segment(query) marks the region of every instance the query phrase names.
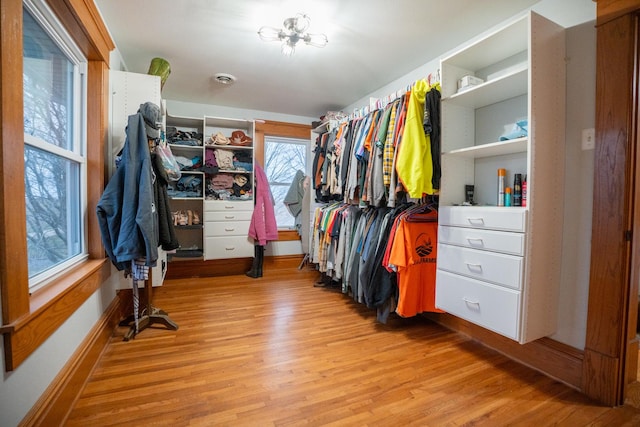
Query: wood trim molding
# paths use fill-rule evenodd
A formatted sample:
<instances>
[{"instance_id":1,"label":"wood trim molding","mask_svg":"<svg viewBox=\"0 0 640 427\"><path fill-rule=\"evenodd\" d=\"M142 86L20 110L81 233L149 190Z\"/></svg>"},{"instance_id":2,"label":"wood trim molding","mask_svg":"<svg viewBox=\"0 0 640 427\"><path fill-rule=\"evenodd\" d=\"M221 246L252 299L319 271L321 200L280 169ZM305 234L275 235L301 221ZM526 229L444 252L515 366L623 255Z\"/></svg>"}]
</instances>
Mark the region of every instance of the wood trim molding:
<instances>
[{"instance_id":1,"label":"wood trim molding","mask_svg":"<svg viewBox=\"0 0 640 427\"><path fill-rule=\"evenodd\" d=\"M25 204L15 204L15 200L24 200L24 162L22 61L15 58L22 58L22 0L0 1L0 120L0 146L2 173L0 177L0 221L3 231L0 235L0 289L2 301L2 324L0 331L4 334L5 370L12 371L47 339L78 307L98 289L110 273L102 245L98 222L93 213L103 189L103 148L107 137L108 121L108 67L109 53L114 47L94 2L89 0L50 0L49 5L89 60L88 69L87 139L88 180L93 184L88 187L87 226L89 260L57 278L45 288L30 297L29 293L26 238Z\"/></svg>"},{"instance_id":2,"label":"wood trim molding","mask_svg":"<svg viewBox=\"0 0 640 427\"><path fill-rule=\"evenodd\" d=\"M635 98L636 18L629 13L605 22L599 18L611 16L613 2L598 2L598 19L597 38L596 103L596 145L594 155L594 188L588 313L582 379L582 390L586 395L607 405L614 406L623 403L627 324L629 314L631 245L625 236L632 226L633 152L637 149L636 145L633 113L637 102ZM616 5L618 11L627 9L631 2L620 2Z\"/></svg>"},{"instance_id":3,"label":"wood trim molding","mask_svg":"<svg viewBox=\"0 0 640 427\"><path fill-rule=\"evenodd\" d=\"M544 338L522 345L517 342L459 318L446 313L442 314L428 313L426 317L450 329L466 335L499 352L517 361L543 373L580 391L583 360L583 352L572 347L549 338Z\"/></svg>"},{"instance_id":4,"label":"wood trim molding","mask_svg":"<svg viewBox=\"0 0 640 427\"><path fill-rule=\"evenodd\" d=\"M110 266L106 259L88 261L77 267L32 296L29 314L24 316L13 322L0 327L0 332L4 334L5 358L6 371L11 371L19 365L66 321L68 317L92 295L110 275Z\"/></svg>"},{"instance_id":5,"label":"wood trim molding","mask_svg":"<svg viewBox=\"0 0 640 427\"><path fill-rule=\"evenodd\" d=\"M25 196L24 175L23 73L22 62L15 59L22 57L22 45L23 33L22 29L23 11L22 1L18 0L0 1L0 158L2 169L0 176L0 245L0 288L2 304L2 323L10 323L25 315L29 310L28 279L26 239L26 209L24 203L14 203L18 201L23 201Z\"/></svg>"},{"instance_id":6,"label":"wood trim molding","mask_svg":"<svg viewBox=\"0 0 640 427\"><path fill-rule=\"evenodd\" d=\"M49 0L48 3L74 40L89 60L100 61L104 62L108 65L111 51L115 49L115 45L109 34L109 33L94 2L89 0Z\"/></svg>"},{"instance_id":7,"label":"wood trim molding","mask_svg":"<svg viewBox=\"0 0 640 427\"><path fill-rule=\"evenodd\" d=\"M46 426L63 425L73 405L87 380L110 340L121 317L121 298L115 298L66 364L22 421L21 426Z\"/></svg>"},{"instance_id":8,"label":"wood trim molding","mask_svg":"<svg viewBox=\"0 0 640 427\"><path fill-rule=\"evenodd\" d=\"M88 240L88 251L90 258L100 259L105 257L105 250L102 243L101 234L98 218L95 214L97 205L101 197L105 184L104 167L105 163L105 152L103 148L107 146L108 134L108 113L109 87L109 70L107 64L102 61L89 61L88 68L87 121L96 125L87 127L87 182L91 183L87 188L87 211L90 213L87 218Z\"/></svg>"},{"instance_id":9,"label":"wood trim molding","mask_svg":"<svg viewBox=\"0 0 640 427\"><path fill-rule=\"evenodd\" d=\"M252 258L237 258L233 259L213 260L201 261L203 260L175 260L170 263L164 280L181 279L199 277L216 277L243 274L251 268ZM268 271L270 267L277 266L282 269L284 266L293 267L297 267L305 257L301 254L296 255L266 256L264 258L263 268Z\"/></svg>"},{"instance_id":10,"label":"wood trim molding","mask_svg":"<svg viewBox=\"0 0 640 427\"><path fill-rule=\"evenodd\" d=\"M301 236L299 235L297 231L291 230L279 230L278 233L278 241L292 241L301 240Z\"/></svg>"},{"instance_id":11,"label":"wood trim molding","mask_svg":"<svg viewBox=\"0 0 640 427\"><path fill-rule=\"evenodd\" d=\"M266 135L303 139L309 139L310 137L311 126L310 125L264 120L256 121L256 128L263 132Z\"/></svg>"},{"instance_id":12,"label":"wood trim molding","mask_svg":"<svg viewBox=\"0 0 640 427\"><path fill-rule=\"evenodd\" d=\"M597 26L602 25L623 15L634 12L640 8L640 0L597 0Z\"/></svg>"}]
</instances>

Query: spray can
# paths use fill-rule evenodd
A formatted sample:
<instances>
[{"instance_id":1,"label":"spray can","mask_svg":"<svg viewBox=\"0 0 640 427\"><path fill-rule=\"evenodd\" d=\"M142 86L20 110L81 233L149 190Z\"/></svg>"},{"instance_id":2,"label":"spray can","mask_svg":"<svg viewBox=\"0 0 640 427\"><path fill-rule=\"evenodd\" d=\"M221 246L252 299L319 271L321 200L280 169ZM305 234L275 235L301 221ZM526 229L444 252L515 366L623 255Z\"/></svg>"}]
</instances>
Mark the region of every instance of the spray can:
<instances>
[{"instance_id":1,"label":"spray can","mask_svg":"<svg viewBox=\"0 0 640 427\"><path fill-rule=\"evenodd\" d=\"M522 183L522 206L525 207L527 206L527 177L525 174L525 176Z\"/></svg>"},{"instance_id":2,"label":"spray can","mask_svg":"<svg viewBox=\"0 0 640 427\"><path fill-rule=\"evenodd\" d=\"M498 194L497 205L500 206L504 206L505 198L505 179L506 171L504 168L500 168L499 170L498 168Z\"/></svg>"},{"instance_id":3,"label":"spray can","mask_svg":"<svg viewBox=\"0 0 640 427\"><path fill-rule=\"evenodd\" d=\"M514 175L513 198L513 206L521 206L522 204L522 175L520 174L516 174Z\"/></svg>"},{"instance_id":4,"label":"spray can","mask_svg":"<svg viewBox=\"0 0 640 427\"><path fill-rule=\"evenodd\" d=\"M505 199L504 206L506 207L510 207L512 204L512 193L511 195L512 190L511 187L506 187L505 192Z\"/></svg>"}]
</instances>

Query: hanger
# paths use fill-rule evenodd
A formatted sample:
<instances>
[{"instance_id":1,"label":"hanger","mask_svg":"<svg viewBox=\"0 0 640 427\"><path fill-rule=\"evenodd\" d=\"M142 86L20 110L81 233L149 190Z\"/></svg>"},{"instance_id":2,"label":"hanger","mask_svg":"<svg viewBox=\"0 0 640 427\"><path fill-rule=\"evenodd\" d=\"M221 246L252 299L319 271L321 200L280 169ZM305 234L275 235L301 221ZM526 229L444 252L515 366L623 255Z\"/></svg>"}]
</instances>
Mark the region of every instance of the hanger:
<instances>
[{"instance_id":1,"label":"hanger","mask_svg":"<svg viewBox=\"0 0 640 427\"><path fill-rule=\"evenodd\" d=\"M438 218L438 207L437 196L433 195L427 195L423 197L421 203L416 205L407 212L406 220L410 222L437 222Z\"/></svg>"}]
</instances>

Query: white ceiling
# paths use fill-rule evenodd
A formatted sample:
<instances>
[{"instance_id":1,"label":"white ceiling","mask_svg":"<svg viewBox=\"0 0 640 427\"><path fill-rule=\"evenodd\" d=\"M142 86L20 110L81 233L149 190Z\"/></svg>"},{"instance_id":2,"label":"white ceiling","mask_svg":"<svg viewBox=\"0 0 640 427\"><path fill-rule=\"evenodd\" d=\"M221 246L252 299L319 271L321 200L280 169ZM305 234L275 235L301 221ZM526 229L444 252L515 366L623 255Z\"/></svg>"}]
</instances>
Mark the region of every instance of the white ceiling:
<instances>
[{"instance_id":1,"label":"white ceiling","mask_svg":"<svg viewBox=\"0 0 640 427\"><path fill-rule=\"evenodd\" d=\"M163 99L249 109L316 118L330 110L338 110L353 103L394 80L412 71L515 14L536 4L539 0L234 0L95 0L122 58L122 68L132 72L147 73L152 57L162 57L170 62L172 71L163 89ZM262 42L256 33L262 25L281 28L284 20L302 11L311 17L310 33L326 33L330 43L322 49L300 44L291 58L282 56L278 42ZM548 10L580 7L588 13L595 10L591 0L543 0L538 6L548 4ZM215 73L230 73L238 79L234 85L223 86L213 80Z\"/></svg>"}]
</instances>

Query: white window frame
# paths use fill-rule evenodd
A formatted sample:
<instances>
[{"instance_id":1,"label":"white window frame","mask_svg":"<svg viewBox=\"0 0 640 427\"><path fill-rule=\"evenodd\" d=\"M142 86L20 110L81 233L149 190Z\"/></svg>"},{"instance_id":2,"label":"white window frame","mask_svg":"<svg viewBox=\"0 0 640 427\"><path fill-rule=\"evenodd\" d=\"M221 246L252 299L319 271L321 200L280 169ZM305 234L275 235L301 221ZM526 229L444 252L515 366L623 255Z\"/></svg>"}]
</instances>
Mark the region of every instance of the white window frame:
<instances>
[{"instance_id":1,"label":"white window frame","mask_svg":"<svg viewBox=\"0 0 640 427\"><path fill-rule=\"evenodd\" d=\"M78 196L80 209L79 214L80 246L78 254L29 278L29 290L32 292L44 286L61 273L88 259L87 236L87 161L86 156L87 148L87 75L88 61L77 46L71 37L44 0L23 0L24 6L47 34L74 65L73 78L73 126L71 130L72 150L68 150L57 146L32 135L24 134L24 144L45 151L75 163L79 165L79 183L80 192Z\"/></svg>"}]
</instances>

